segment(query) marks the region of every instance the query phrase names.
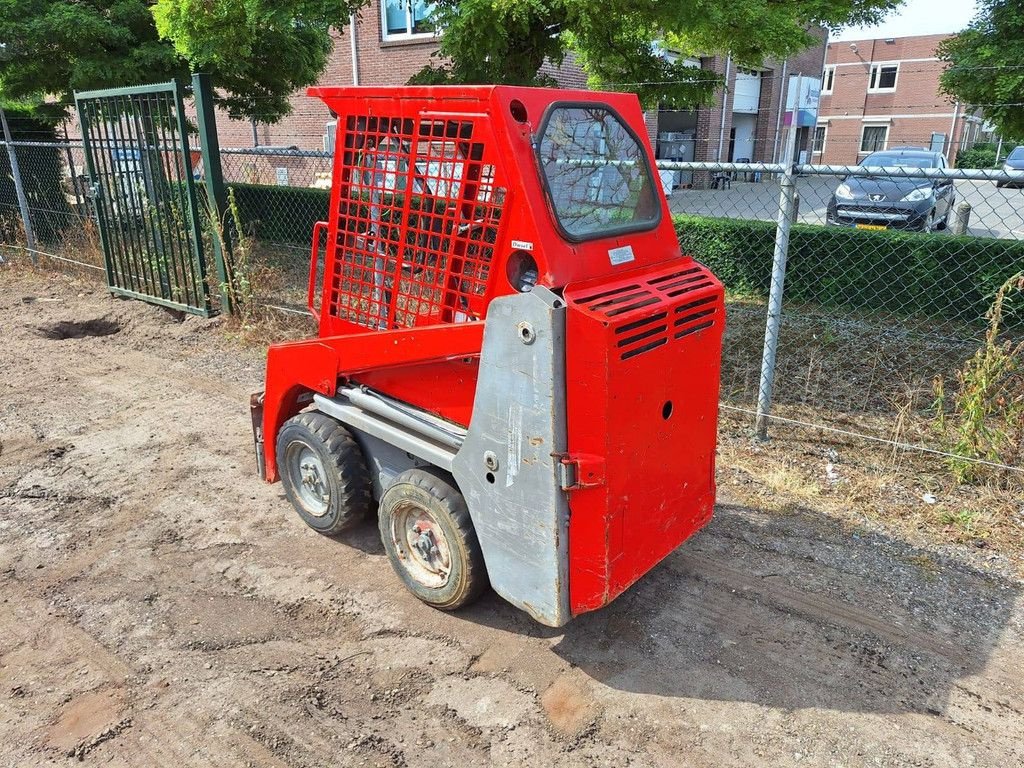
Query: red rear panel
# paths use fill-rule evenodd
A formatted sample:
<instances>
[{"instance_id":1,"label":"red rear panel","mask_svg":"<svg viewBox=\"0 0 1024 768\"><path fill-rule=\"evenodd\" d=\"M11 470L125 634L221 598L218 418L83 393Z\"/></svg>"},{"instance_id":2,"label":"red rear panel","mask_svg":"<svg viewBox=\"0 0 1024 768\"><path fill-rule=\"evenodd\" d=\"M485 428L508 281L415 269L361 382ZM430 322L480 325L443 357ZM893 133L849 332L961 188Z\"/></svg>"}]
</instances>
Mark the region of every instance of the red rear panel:
<instances>
[{"instance_id":1,"label":"red rear panel","mask_svg":"<svg viewBox=\"0 0 1024 768\"><path fill-rule=\"evenodd\" d=\"M710 519L715 496L714 465L724 307L722 286L706 267L684 258L607 280L570 285L565 292L569 310L567 321L568 445L570 455L581 460L580 481L585 487L571 492L569 542L571 611L575 614L599 608L616 597Z\"/></svg>"}]
</instances>

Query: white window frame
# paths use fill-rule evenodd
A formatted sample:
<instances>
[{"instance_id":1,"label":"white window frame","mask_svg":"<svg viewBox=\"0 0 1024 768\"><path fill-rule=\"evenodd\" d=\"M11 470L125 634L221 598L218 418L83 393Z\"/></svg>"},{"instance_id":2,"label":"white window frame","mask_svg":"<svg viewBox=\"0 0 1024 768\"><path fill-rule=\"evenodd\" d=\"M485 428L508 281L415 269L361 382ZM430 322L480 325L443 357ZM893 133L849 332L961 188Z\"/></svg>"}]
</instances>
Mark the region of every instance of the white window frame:
<instances>
[{"instance_id":1,"label":"white window frame","mask_svg":"<svg viewBox=\"0 0 1024 768\"><path fill-rule=\"evenodd\" d=\"M868 155L874 152L881 151L886 151L890 135L890 123L865 122L862 126L858 148L858 155ZM865 134L867 128L885 128L885 135L881 147L877 149L863 150Z\"/></svg>"},{"instance_id":2,"label":"white window frame","mask_svg":"<svg viewBox=\"0 0 1024 768\"><path fill-rule=\"evenodd\" d=\"M827 144L828 136L828 125L824 123L815 125L815 132L812 136L812 155L822 155L824 152ZM823 130L823 136L820 150L814 148L815 143L814 139L818 128Z\"/></svg>"},{"instance_id":3,"label":"white window frame","mask_svg":"<svg viewBox=\"0 0 1024 768\"><path fill-rule=\"evenodd\" d=\"M888 62L872 62L869 69L868 93L892 93L897 89L899 78L900 61L890 61ZM875 87L874 85L880 78L882 68L895 68L896 70L893 87Z\"/></svg>"},{"instance_id":4,"label":"white window frame","mask_svg":"<svg viewBox=\"0 0 1024 768\"><path fill-rule=\"evenodd\" d=\"M392 33L388 31L387 10L387 0L380 0L379 6L380 10L381 39L386 42L416 40L424 40L436 37L436 31L424 32L417 33L412 31L414 23L412 15L412 3L408 0L400 0L405 7L406 23L406 31L401 33Z\"/></svg>"},{"instance_id":5,"label":"white window frame","mask_svg":"<svg viewBox=\"0 0 1024 768\"><path fill-rule=\"evenodd\" d=\"M832 93L834 88L834 83L836 75L836 65L827 65L823 68L820 95L827 95Z\"/></svg>"}]
</instances>

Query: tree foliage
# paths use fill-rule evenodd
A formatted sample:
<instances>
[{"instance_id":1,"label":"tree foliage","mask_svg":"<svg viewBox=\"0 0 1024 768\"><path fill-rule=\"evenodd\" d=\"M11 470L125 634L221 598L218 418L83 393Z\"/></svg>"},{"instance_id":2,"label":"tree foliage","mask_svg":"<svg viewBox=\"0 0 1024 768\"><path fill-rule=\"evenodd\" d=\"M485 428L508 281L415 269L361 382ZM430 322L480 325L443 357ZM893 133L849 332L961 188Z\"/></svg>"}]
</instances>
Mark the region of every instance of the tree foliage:
<instances>
[{"instance_id":1,"label":"tree foliage","mask_svg":"<svg viewBox=\"0 0 1024 768\"><path fill-rule=\"evenodd\" d=\"M145 82L157 82L187 75L187 65L170 46L159 40L147 3L142 0L80 0L76 2L57 0L0 0L0 91L5 101L33 102L38 105L36 112L54 117L62 116L73 100L73 91ZM44 96L56 96L56 103L47 106L42 104Z\"/></svg>"},{"instance_id":2,"label":"tree foliage","mask_svg":"<svg viewBox=\"0 0 1024 768\"><path fill-rule=\"evenodd\" d=\"M980 106L985 116L995 124L1004 136L1024 136L1024 0L980 0L978 13L967 29L940 45L938 56L950 65L942 75L941 86L946 93L971 106Z\"/></svg>"},{"instance_id":3,"label":"tree foliage","mask_svg":"<svg viewBox=\"0 0 1024 768\"><path fill-rule=\"evenodd\" d=\"M294 91L316 83L325 66L332 49L330 27L340 28L347 23L349 14L364 4L364 0L158 0L152 8L157 30L196 71L210 72L222 104L233 118L251 117L263 122L274 122L289 111L289 98Z\"/></svg>"},{"instance_id":4,"label":"tree foliage","mask_svg":"<svg viewBox=\"0 0 1024 768\"><path fill-rule=\"evenodd\" d=\"M0 95L5 101L30 100L41 106L44 96L56 97L56 102L36 108L38 112L61 118L73 100L73 91L165 81L175 78L186 82L191 70L211 73L220 100L232 117L274 122L289 111L289 96L297 89L315 83L325 66L332 46L328 28L345 23L352 8L360 6L364 0L293 0L284 3L265 0L55 0L0 0Z\"/></svg>"},{"instance_id":5,"label":"tree foliage","mask_svg":"<svg viewBox=\"0 0 1024 768\"><path fill-rule=\"evenodd\" d=\"M757 67L768 57L782 58L798 52L817 42L810 30L816 25L833 27L874 23L903 2L899 0L664 0L655 3L628 0L436 0L435 20L443 31L437 58L413 79L418 82L548 84L539 70L546 60L558 65L571 50L588 74L590 86L636 91L647 105L662 102L684 107L709 101L720 79L706 71L686 66L685 56L730 53L737 65ZM654 41L661 41L683 55L677 60L661 55Z\"/></svg>"}]
</instances>

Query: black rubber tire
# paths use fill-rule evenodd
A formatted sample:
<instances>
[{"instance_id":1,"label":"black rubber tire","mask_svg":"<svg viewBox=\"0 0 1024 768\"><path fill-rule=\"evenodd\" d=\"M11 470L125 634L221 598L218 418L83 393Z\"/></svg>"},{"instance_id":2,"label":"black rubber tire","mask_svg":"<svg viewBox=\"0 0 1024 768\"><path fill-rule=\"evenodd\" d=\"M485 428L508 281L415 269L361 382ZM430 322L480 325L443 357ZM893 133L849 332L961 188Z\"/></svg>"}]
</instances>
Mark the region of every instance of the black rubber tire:
<instances>
[{"instance_id":1,"label":"black rubber tire","mask_svg":"<svg viewBox=\"0 0 1024 768\"><path fill-rule=\"evenodd\" d=\"M417 598L431 606L443 610L454 610L472 602L489 586L483 557L464 497L458 490L452 478L439 470L423 469L410 469L397 476L381 497L378 508L378 517L381 539L393 568L405 585ZM434 587L420 583L403 563L391 530L393 513L399 505L411 502L426 510L441 528L449 547L451 560L447 582L443 586Z\"/></svg>"},{"instance_id":2,"label":"black rubber tire","mask_svg":"<svg viewBox=\"0 0 1024 768\"><path fill-rule=\"evenodd\" d=\"M372 487L366 462L361 449L349 431L334 419L315 411L298 414L287 421L279 432L276 445L278 468L286 496L306 524L319 533L329 536L335 535L364 519L368 515L372 501ZM305 506L296 484L296 479L289 469L289 451L302 446L307 447L317 455L325 471L327 492L326 511L319 516Z\"/></svg>"}]
</instances>

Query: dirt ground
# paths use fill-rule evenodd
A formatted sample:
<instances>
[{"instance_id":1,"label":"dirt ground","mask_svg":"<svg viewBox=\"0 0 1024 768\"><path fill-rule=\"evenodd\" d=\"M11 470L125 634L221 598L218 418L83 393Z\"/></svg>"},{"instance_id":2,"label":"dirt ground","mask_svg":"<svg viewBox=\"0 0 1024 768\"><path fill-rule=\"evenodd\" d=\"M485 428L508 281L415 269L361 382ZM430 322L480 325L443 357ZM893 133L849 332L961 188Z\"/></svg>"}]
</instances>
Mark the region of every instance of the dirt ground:
<instances>
[{"instance_id":1,"label":"dirt ground","mask_svg":"<svg viewBox=\"0 0 1024 768\"><path fill-rule=\"evenodd\" d=\"M259 351L238 346L216 321L185 318L65 278L0 272L0 766L85 764L148 766L475 766L479 765L654 766L812 765L817 766L1014 766L1024 764L1024 610L1019 579L953 547L927 547L880 526L860 525L807 508L767 511L731 504L725 481L714 521L616 602L557 631L542 627L492 595L454 616L429 609L404 592L385 559L372 522L336 541L306 529L275 487L255 476L247 403L263 375Z\"/></svg>"}]
</instances>

